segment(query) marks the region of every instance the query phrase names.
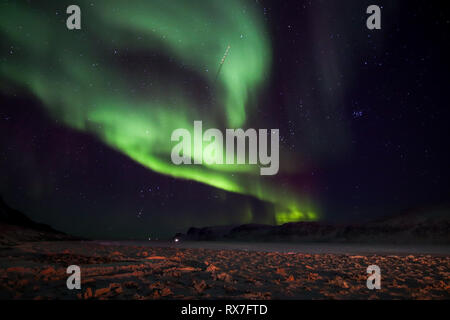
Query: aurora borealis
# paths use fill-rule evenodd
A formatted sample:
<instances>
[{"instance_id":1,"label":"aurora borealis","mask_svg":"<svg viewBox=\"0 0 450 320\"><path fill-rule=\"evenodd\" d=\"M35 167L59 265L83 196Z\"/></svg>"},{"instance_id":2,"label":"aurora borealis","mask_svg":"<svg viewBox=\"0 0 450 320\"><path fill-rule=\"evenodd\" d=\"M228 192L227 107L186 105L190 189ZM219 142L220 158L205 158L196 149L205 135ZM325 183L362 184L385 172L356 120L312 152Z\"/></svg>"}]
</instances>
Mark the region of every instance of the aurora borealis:
<instances>
[{"instance_id":1,"label":"aurora borealis","mask_svg":"<svg viewBox=\"0 0 450 320\"><path fill-rule=\"evenodd\" d=\"M409 90L402 73L380 69L405 63L402 47L390 48L401 34L392 31L403 26L388 25L379 33L364 31L364 5L354 1L344 8L332 2L274 4L267 1L180 1L154 0L129 3L117 1L77 1L82 13L82 29L69 31L65 26L67 1L20 2L5 1L1 5L0 33L2 38L0 61L2 134L15 129L10 141L2 137L4 175L2 192L14 202L19 202L19 195L30 198L22 206L39 220L52 222L64 229L82 234L95 234L95 228L76 225L77 213L106 227L100 234L107 237L117 233L123 237L141 236L149 232L165 234L194 225L245 223L274 223L335 218L343 211L359 212L354 215L373 215L384 209L380 201L383 183L377 166L390 161L384 174L404 186L404 178L389 172L404 167L404 159L388 160L394 149L401 149L403 156L410 155L419 146L403 140L403 129L411 127L406 123L389 123L387 133L378 133L385 109L396 114L389 118L424 121L421 113L406 116L401 103L411 102L411 92L421 93L425 79L417 80L418 90ZM175 166L170 160L172 132L179 127L191 129L195 120L201 120L207 128L280 128L280 172L274 177L259 176L259 168L247 165L209 165ZM411 161L408 171L423 173L423 187L434 181L442 189L442 171L437 179L431 167L446 157L437 155L431 141L440 134L441 126L433 126L429 138L420 140L421 151L428 149L424 162ZM389 211L407 206L409 197L402 193ZM429 201L441 199L442 195L428 195L420 188L415 191ZM426 65L416 73L424 79L435 66ZM43 214L33 208L45 200L49 214ZM400 9L394 4L385 6L391 15L397 15ZM440 100L436 100L429 111L436 119ZM432 64L430 54L417 51L416 61L423 57ZM26 147L24 140L39 140L39 147ZM60 212L65 204L71 207L70 219ZM383 81L388 73L395 76L390 87ZM370 170L370 181L367 188L362 177ZM21 187L19 193L11 191L11 181ZM76 198L88 194L91 204ZM31 113L37 115L35 120L20 115ZM55 195L64 184L64 197ZM65 137L64 143L48 135ZM400 66L400 70L409 70L409 65ZM96 172L86 179L86 172ZM10 117L20 122L12 124Z\"/></svg>"},{"instance_id":2,"label":"aurora borealis","mask_svg":"<svg viewBox=\"0 0 450 320\"><path fill-rule=\"evenodd\" d=\"M31 33L17 32L18 26L14 23L26 9L19 4L11 5L11 12L2 21L2 29L14 43L13 47L21 47L25 54L15 56L2 66L2 76L27 88L40 99L51 115L73 128L94 134L105 143L152 170L179 178L190 179L229 191L252 195L260 199L278 204L289 203L290 207L296 203L296 215L300 204L296 198L287 191L281 194L245 166L176 167L167 159L172 147L168 138L175 129L192 127L193 120L200 119L215 127L226 125L234 128L246 124L246 114L257 106L249 102L251 95L257 96L258 90L268 76L270 61L270 43L266 36L264 26L251 5L243 12L243 4L239 1L220 3L200 1L178 3L176 7L166 1L139 2L131 8L124 3L109 7L106 2L98 1L91 7L87 1L82 7L90 8L88 17L84 21L84 31L80 34L59 27L63 19L57 18L50 22L38 15L27 19L28 25L23 26ZM160 76L164 71L156 71L140 72L134 75L152 83L152 87L133 91L132 84L121 76L122 70L112 61L106 61L112 53L134 49L151 52L158 51L168 55L189 70L200 74L214 99L202 107L210 111L201 115L196 99L188 96L183 84L175 78L165 79ZM228 45L234 48L216 82L215 71L219 68L220 56ZM52 60L51 67L35 62L45 60L50 54L56 57L56 62ZM48 47L38 45L44 38ZM139 34L139 37L128 37L129 33Z\"/></svg>"}]
</instances>

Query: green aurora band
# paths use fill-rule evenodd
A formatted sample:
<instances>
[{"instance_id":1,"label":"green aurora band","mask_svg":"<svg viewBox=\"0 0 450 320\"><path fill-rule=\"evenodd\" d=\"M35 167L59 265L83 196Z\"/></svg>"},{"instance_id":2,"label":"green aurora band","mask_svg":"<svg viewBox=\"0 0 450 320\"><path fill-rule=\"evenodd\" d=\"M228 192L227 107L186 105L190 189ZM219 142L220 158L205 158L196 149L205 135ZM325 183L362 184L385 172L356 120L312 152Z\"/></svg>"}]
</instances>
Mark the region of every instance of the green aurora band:
<instances>
[{"instance_id":1,"label":"green aurora band","mask_svg":"<svg viewBox=\"0 0 450 320\"><path fill-rule=\"evenodd\" d=\"M164 0L136 1L131 5L124 1L111 2L104 0L95 2L77 1L81 9L82 30L69 31L65 25L67 16L64 9L71 3L29 5L18 1L10 4L5 8L0 5L0 28L3 50L14 52L0 61L1 89L8 94L16 87L25 88L38 98L52 117L74 129L92 134L111 147L150 169L163 174L204 183L227 191L250 195L274 204L276 223L318 219L317 208L306 198L290 190L279 188L273 178L259 176L259 168L248 165L205 165L175 166L170 160L170 153L173 146L170 140L171 133L178 128L192 129L194 120L202 120L205 127L245 128L247 119L270 71L271 50L263 20L251 3L236 0L220 1L170 1ZM215 103L202 109L197 97L190 94L182 77L170 76L152 63L150 53L160 53L176 61L178 66L202 79L211 91ZM119 55L134 52L149 58L149 65L140 65L129 78ZM231 48L216 83L216 72L228 44Z\"/></svg>"}]
</instances>

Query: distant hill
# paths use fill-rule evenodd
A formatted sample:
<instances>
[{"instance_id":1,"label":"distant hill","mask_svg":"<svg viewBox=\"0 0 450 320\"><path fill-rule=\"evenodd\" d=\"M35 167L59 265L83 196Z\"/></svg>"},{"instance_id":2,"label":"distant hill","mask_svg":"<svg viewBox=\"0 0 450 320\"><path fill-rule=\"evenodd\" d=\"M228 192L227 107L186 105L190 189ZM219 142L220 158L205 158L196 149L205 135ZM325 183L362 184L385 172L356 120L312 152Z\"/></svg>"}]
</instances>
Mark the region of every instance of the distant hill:
<instances>
[{"instance_id":1,"label":"distant hill","mask_svg":"<svg viewBox=\"0 0 450 320\"><path fill-rule=\"evenodd\" d=\"M0 196L0 245L11 245L26 241L43 241L66 240L77 240L77 238L56 230L48 225L34 222L21 212L9 207Z\"/></svg>"},{"instance_id":2,"label":"distant hill","mask_svg":"<svg viewBox=\"0 0 450 320\"><path fill-rule=\"evenodd\" d=\"M229 226L190 228L186 234L177 234L176 237L187 240L200 241L244 241L281 242L285 241L294 242L350 242L373 243L399 243L422 244L450 244L450 205L431 208L425 208L404 212L398 215L363 224L343 225L330 224L321 222L304 222L288 223L277 226L254 224L248 224L237 226Z\"/></svg>"}]
</instances>

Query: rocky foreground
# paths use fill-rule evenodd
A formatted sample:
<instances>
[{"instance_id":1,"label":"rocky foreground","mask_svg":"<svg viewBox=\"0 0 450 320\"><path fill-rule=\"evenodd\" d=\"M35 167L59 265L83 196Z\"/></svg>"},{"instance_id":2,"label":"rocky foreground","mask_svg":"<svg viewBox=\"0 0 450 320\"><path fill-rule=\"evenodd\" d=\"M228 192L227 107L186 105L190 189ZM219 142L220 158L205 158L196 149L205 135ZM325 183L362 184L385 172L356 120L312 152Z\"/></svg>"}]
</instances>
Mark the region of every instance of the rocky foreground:
<instances>
[{"instance_id":1,"label":"rocky foreground","mask_svg":"<svg viewBox=\"0 0 450 320\"><path fill-rule=\"evenodd\" d=\"M28 242L16 246L0 247L0 299L450 299L450 256L419 255L409 256L383 255L301 254L261 252L252 252L233 250L190 249L103 245L91 242ZM382 273L381 290L371 291L366 288L366 268L373 264L379 265ZM68 290L66 286L66 268L70 265L81 266L81 290Z\"/></svg>"}]
</instances>

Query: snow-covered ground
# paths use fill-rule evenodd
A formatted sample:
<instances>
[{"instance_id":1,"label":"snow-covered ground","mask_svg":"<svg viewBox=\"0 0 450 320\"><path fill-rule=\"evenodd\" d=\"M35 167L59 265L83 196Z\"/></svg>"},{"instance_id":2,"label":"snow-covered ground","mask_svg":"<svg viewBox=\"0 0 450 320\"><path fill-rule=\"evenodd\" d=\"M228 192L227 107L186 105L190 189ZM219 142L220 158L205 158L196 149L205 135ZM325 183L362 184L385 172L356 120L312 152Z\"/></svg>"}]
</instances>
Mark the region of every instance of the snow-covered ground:
<instances>
[{"instance_id":1,"label":"snow-covered ground","mask_svg":"<svg viewBox=\"0 0 450 320\"><path fill-rule=\"evenodd\" d=\"M97 241L97 243L105 245L115 245L159 247L164 248L168 247L175 248L191 248L221 250L237 250L267 252L294 253L315 254L373 254L386 255L390 254L401 255L419 254L442 255L450 255L450 246L428 245L380 245L358 244L328 243L267 243L245 242L227 242L205 241L181 241L177 242L165 241Z\"/></svg>"},{"instance_id":2,"label":"snow-covered ground","mask_svg":"<svg viewBox=\"0 0 450 320\"><path fill-rule=\"evenodd\" d=\"M50 242L31 242L0 248L0 299L450 299L450 256L445 248L433 247L407 247L387 246L312 244L302 245L242 243L195 242L167 242L54 241ZM381 270L382 289L374 291L367 288L367 267L376 264ZM70 290L66 287L67 269L71 265L78 265L81 271L81 290Z\"/></svg>"}]
</instances>

